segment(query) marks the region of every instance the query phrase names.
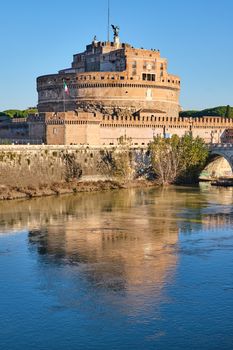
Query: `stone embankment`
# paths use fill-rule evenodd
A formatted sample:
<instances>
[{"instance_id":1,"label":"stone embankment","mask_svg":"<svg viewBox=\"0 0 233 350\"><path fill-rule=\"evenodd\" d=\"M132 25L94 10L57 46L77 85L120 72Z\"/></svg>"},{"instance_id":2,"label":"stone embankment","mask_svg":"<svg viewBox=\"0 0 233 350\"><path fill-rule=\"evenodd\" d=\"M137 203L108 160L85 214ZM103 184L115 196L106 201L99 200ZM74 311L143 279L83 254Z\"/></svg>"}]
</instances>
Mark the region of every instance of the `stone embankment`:
<instances>
[{"instance_id":1,"label":"stone embankment","mask_svg":"<svg viewBox=\"0 0 233 350\"><path fill-rule=\"evenodd\" d=\"M148 155L145 148L136 149L124 146L114 147L107 146L103 148L91 146L58 146L36 145L6 145L0 147L0 199L7 199L26 198L49 195L113 189L134 186L151 185L151 183L143 178L143 174L149 165Z\"/></svg>"}]
</instances>

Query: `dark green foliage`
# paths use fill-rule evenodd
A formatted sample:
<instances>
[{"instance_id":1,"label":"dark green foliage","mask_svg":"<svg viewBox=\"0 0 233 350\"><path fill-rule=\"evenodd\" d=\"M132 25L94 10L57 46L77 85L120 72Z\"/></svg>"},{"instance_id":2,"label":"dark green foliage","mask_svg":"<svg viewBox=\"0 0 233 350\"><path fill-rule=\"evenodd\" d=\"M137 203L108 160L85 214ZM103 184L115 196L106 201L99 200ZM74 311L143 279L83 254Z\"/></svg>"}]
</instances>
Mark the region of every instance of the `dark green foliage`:
<instances>
[{"instance_id":1,"label":"dark green foliage","mask_svg":"<svg viewBox=\"0 0 233 350\"><path fill-rule=\"evenodd\" d=\"M6 139L1 139L0 141L0 145L8 145L12 144L12 140Z\"/></svg>"},{"instance_id":2,"label":"dark green foliage","mask_svg":"<svg viewBox=\"0 0 233 350\"><path fill-rule=\"evenodd\" d=\"M151 155L151 162L152 168L159 184L186 183L194 183L198 181L198 177L201 171L205 166L208 155L208 150L203 140L200 137L194 138L189 133L180 138L176 135L174 135L169 139L158 137L154 138L154 141L149 144L149 151Z\"/></svg>"},{"instance_id":3,"label":"dark green foliage","mask_svg":"<svg viewBox=\"0 0 233 350\"><path fill-rule=\"evenodd\" d=\"M28 108L30 109L23 110L11 109L0 112L0 116L8 116L12 118L24 118L28 117L29 114L34 114L38 112L39 111L35 108Z\"/></svg>"},{"instance_id":4,"label":"dark green foliage","mask_svg":"<svg viewBox=\"0 0 233 350\"><path fill-rule=\"evenodd\" d=\"M176 183L193 183L198 182L198 180L200 173L206 165L207 159L209 155L209 151L203 139L199 137L193 138L191 134L187 134L180 139L180 151L182 156L182 160L183 164L181 172L177 178Z\"/></svg>"},{"instance_id":5,"label":"dark green foliage","mask_svg":"<svg viewBox=\"0 0 233 350\"><path fill-rule=\"evenodd\" d=\"M231 114L231 108L228 104L227 106L225 116L226 118L230 118Z\"/></svg>"},{"instance_id":6,"label":"dark green foliage","mask_svg":"<svg viewBox=\"0 0 233 350\"><path fill-rule=\"evenodd\" d=\"M212 108L201 110L202 111L192 110L184 111L180 112L180 117L191 117L196 118L194 117L213 116L217 116L224 117L233 118L233 107L230 107L229 105L227 106L220 106Z\"/></svg>"}]
</instances>

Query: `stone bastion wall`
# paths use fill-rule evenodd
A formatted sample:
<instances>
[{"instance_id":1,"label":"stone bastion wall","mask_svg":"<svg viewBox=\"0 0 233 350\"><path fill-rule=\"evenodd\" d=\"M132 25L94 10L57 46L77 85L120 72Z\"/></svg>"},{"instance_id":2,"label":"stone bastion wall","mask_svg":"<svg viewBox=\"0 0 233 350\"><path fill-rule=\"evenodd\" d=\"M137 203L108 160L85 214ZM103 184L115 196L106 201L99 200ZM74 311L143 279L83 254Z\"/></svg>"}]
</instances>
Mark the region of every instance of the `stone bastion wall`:
<instances>
[{"instance_id":1,"label":"stone bastion wall","mask_svg":"<svg viewBox=\"0 0 233 350\"><path fill-rule=\"evenodd\" d=\"M103 148L91 146L66 146L60 145L56 146L48 145L0 145L0 186L33 187L48 185L65 181L69 181L80 176L80 181L93 181L111 179L111 174L109 170L110 163L108 161L112 155L127 154L130 158L130 167L133 173L140 172L142 168L148 164L147 148L131 148L113 147L107 146Z\"/></svg>"}]
</instances>

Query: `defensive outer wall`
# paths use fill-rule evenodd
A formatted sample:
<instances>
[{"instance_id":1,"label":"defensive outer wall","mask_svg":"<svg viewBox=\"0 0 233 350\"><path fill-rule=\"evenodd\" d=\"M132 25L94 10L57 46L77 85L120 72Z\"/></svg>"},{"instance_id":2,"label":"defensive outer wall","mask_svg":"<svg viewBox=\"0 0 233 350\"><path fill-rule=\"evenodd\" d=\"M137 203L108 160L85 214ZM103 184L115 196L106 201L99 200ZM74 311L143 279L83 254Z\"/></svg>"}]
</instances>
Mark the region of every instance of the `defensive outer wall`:
<instances>
[{"instance_id":1,"label":"defensive outer wall","mask_svg":"<svg viewBox=\"0 0 233 350\"><path fill-rule=\"evenodd\" d=\"M39 116L37 121L35 122L34 118L28 121L30 140L40 139L45 143L53 145L57 144L64 145L80 144L93 145L118 145L120 137L128 138L133 146L142 147L152 141L154 136L170 137L175 134L181 137L186 133L191 132L194 137L199 136L207 143L227 143L232 142L233 119L229 118L215 117L189 118L167 116L162 113L156 113L146 110L142 110L137 115L107 116L103 116L97 113L70 112L62 113L56 113L48 112Z\"/></svg>"},{"instance_id":2,"label":"defensive outer wall","mask_svg":"<svg viewBox=\"0 0 233 350\"><path fill-rule=\"evenodd\" d=\"M103 116L98 113L74 112L61 112L55 113L51 112L43 113L39 116L31 116L22 120L18 118L0 123L0 143L40 144L57 145L99 145L99 147L110 145L118 146L120 137L128 138L133 146L143 147L153 140L154 136L170 137L175 134L182 136L188 132L192 132L194 137L198 136L204 139L206 143L233 143L233 119L220 117L185 118L181 117L169 117L161 113L154 113L147 110L143 110L135 115L128 115Z\"/></svg>"}]
</instances>

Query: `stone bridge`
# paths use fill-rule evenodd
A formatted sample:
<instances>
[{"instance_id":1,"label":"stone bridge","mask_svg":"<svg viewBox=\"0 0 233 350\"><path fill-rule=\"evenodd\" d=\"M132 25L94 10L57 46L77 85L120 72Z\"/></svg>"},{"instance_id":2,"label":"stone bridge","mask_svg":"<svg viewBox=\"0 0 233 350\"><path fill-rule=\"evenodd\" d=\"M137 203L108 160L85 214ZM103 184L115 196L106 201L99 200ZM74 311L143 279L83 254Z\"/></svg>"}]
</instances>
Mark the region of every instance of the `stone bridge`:
<instances>
[{"instance_id":1,"label":"stone bridge","mask_svg":"<svg viewBox=\"0 0 233 350\"><path fill-rule=\"evenodd\" d=\"M211 144L209 145L210 155L213 156L219 156L224 158L228 161L233 173L233 144L225 143L221 143L219 144Z\"/></svg>"}]
</instances>

